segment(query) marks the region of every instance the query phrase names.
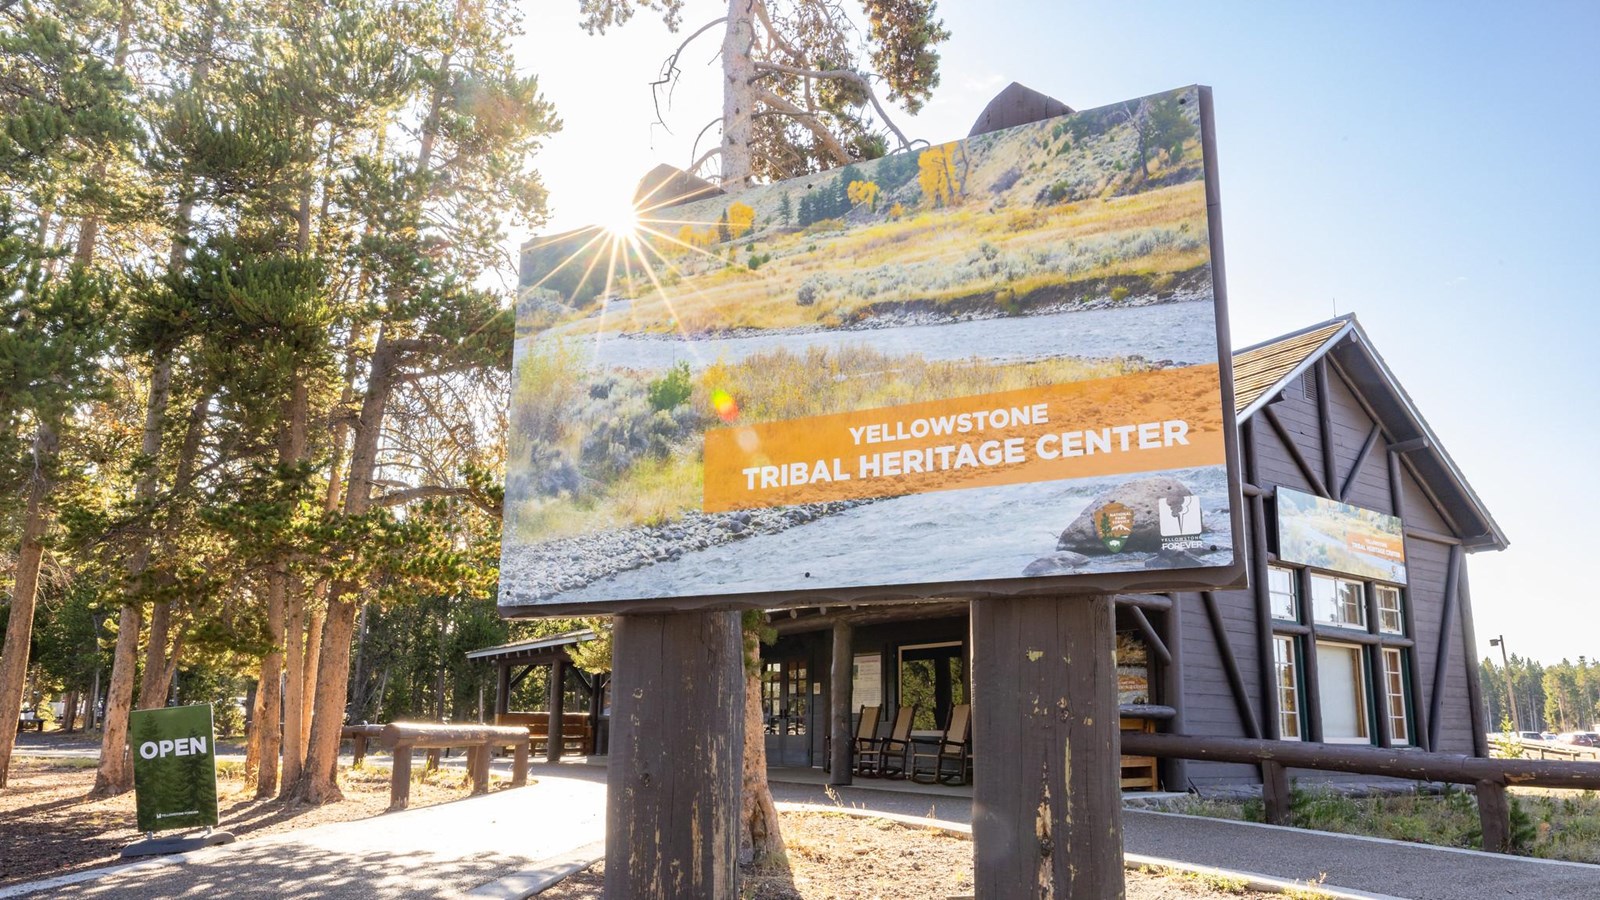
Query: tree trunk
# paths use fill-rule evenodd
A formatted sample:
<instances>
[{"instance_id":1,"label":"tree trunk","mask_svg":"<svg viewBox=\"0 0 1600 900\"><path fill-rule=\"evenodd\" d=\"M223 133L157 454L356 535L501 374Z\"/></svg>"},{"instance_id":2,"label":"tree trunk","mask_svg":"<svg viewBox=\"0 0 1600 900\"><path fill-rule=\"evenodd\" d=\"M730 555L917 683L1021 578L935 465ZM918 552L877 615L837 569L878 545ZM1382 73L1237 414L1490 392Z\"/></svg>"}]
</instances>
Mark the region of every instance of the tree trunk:
<instances>
[{"instance_id":1,"label":"tree trunk","mask_svg":"<svg viewBox=\"0 0 1600 900\"><path fill-rule=\"evenodd\" d=\"M80 693L76 690L70 690L65 696L63 702L63 714L61 722L62 733L71 733L78 719L78 709L80 702Z\"/></svg>"},{"instance_id":2,"label":"tree trunk","mask_svg":"<svg viewBox=\"0 0 1600 900\"><path fill-rule=\"evenodd\" d=\"M50 523L50 512L45 503L52 485L44 473L48 460L55 455L58 445L55 428L41 423L34 441L34 469L30 482L21 546L15 570L13 591L3 648L0 652L0 788L5 788L10 760L17 732L14 723L19 719L26 679L39 577L44 552L43 539Z\"/></svg>"},{"instance_id":3,"label":"tree trunk","mask_svg":"<svg viewBox=\"0 0 1600 900\"><path fill-rule=\"evenodd\" d=\"M262 747L261 729L260 725L263 714L263 699L259 680L254 690L250 692L250 706L247 735L244 779L247 784L258 782Z\"/></svg>"},{"instance_id":4,"label":"tree trunk","mask_svg":"<svg viewBox=\"0 0 1600 900\"><path fill-rule=\"evenodd\" d=\"M267 632L274 649L263 658L258 686L258 696L261 707L257 725L259 736L259 766L255 795L257 799L268 799L277 794L279 783L279 758L282 745L281 722L283 664L285 637L285 612L286 574L276 567L267 574Z\"/></svg>"},{"instance_id":5,"label":"tree trunk","mask_svg":"<svg viewBox=\"0 0 1600 900\"><path fill-rule=\"evenodd\" d=\"M756 644L753 673L747 668L745 683L744 749L742 772L740 846L741 859L748 858L758 868L788 869L788 864L780 824L768 781L759 664L759 643Z\"/></svg>"},{"instance_id":6,"label":"tree trunk","mask_svg":"<svg viewBox=\"0 0 1600 900\"><path fill-rule=\"evenodd\" d=\"M138 636L141 624L141 612L137 605L126 604L121 609L111 677L105 705L100 762L91 796L98 799L123 793L132 787L132 769L127 756L126 743L129 711L132 702L137 653Z\"/></svg>"},{"instance_id":7,"label":"tree trunk","mask_svg":"<svg viewBox=\"0 0 1600 900\"><path fill-rule=\"evenodd\" d=\"M134 603L125 603L120 619L110 690L105 711L100 763L95 790L98 795L107 796L127 790L131 785L131 771L124 760L127 721L133 698L134 671L138 663L138 634L143 614ZM156 462L160 451L163 426L170 395L173 366L169 351L157 357L151 373L140 452L149 467L140 474L135 486L135 503L142 506L154 497L156 489ZM127 587L130 592L136 591L152 554L152 537L146 536L139 540L126 564ZM173 252L175 257L181 252L175 243Z\"/></svg>"},{"instance_id":8,"label":"tree trunk","mask_svg":"<svg viewBox=\"0 0 1600 900\"><path fill-rule=\"evenodd\" d=\"M151 709L164 707L170 686L168 643L171 626L171 605L168 600L152 604L145 655L145 661L135 707L139 709Z\"/></svg>"},{"instance_id":9,"label":"tree trunk","mask_svg":"<svg viewBox=\"0 0 1600 900\"><path fill-rule=\"evenodd\" d=\"M754 35L754 0L729 0L728 21L722 48L724 75L721 160L722 186L724 190L735 191L747 185L752 169L751 148L755 99L754 79L756 72L750 53Z\"/></svg>"},{"instance_id":10,"label":"tree trunk","mask_svg":"<svg viewBox=\"0 0 1600 900\"><path fill-rule=\"evenodd\" d=\"M319 664L324 621L321 604L323 600L319 597L316 606L308 613L309 621L306 629L305 644L305 654L302 677L302 698L314 698ZM313 717L314 703L301 702L301 735L309 737ZM304 749L300 752L302 762L304 757Z\"/></svg>"},{"instance_id":11,"label":"tree trunk","mask_svg":"<svg viewBox=\"0 0 1600 900\"><path fill-rule=\"evenodd\" d=\"M285 794L290 790L298 777L305 758L305 654L305 598L296 579L291 578L288 583L287 602L284 631L286 641L284 659L284 699L282 721L282 789Z\"/></svg>"},{"instance_id":12,"label":"tree trunk","mask_svg":"<svg viewBox=\"0 0 1600 900\"><path fill-rule=\"evenodd\" d=\"M292 796L303 802L319 804L343 799L336 780L337 757L348 694L351 646L356 612L360 599L351 585L336 582L331 589L324 624L313 721L308 745L306 762ZM387 330L380 330L370 363L366 395L356 424L344 510L346 517L362 516L370 509L372 479L376 469L379 438L395 376L396 350Z\"/></svg>"}]
</instances>

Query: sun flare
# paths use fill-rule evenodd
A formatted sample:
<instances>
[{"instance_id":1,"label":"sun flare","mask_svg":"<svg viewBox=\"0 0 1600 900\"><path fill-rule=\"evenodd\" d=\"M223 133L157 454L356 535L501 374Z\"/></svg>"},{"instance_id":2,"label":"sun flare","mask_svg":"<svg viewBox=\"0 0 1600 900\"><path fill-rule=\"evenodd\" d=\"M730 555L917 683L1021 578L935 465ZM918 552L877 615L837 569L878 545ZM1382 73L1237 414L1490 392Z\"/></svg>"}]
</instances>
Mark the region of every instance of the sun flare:
<instances>
[{"instance_id":1,"label":"sun flare","mask_svg":"<svg viewBox=\"0 0 1600 900\"><path fill-rule=\"evenodd\" d=\"M639 227L639 212L630 202L619 202L605 212L598 223L613 237L620 239L630 237L636 233Z\"/></svg>"}]
</instances>

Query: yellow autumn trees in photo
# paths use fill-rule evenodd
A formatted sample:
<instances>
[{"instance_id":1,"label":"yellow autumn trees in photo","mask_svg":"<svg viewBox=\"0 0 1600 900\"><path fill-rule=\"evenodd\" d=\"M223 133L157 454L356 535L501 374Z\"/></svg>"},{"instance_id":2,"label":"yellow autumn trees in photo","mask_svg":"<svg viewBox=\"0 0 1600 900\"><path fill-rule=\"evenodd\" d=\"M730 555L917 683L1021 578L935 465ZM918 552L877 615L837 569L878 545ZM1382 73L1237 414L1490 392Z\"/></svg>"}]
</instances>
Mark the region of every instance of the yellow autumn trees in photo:
<instances>
[{"instance_id":1,"label":"yellow autumn trees in photo","mask_svg":"<svg viewBox=\"0 0 1600 900\"><path fill-rule=\"evenodd\" d=\"M934 207L952 206L960 195L964 181L967 162L965 150L958 141L930 147L918 156L919 171L918 180L924 196Z\"/></svg>"},{"instance_id":2,"label":"yellow autumn trees in photo","mask_svg":"<svg viewBox=\"0 0 1600 900\"><path fill-rule=\"evenodd\" d=\"M851 204L856 206L866 205L872 210L876 211L876 201L879 191L879 186L872 181L859 180L850 182L847 188L847 196Z\"/></svg>"}]
</instances>

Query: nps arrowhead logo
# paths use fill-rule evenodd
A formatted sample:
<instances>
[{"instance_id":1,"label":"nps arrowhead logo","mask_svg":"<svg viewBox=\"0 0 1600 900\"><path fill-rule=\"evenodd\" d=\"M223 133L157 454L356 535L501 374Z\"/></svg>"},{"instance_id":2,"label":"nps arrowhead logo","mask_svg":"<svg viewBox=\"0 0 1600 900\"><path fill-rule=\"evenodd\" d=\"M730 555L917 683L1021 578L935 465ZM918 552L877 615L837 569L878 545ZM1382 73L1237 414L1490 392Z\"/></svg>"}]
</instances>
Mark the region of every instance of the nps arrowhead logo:
<instances>
[{"instance_id":1,"label":"nps arrowhead logo","mask_svg":"<svg viewBox=\"0 0 1600 900\"><path fill-rule=\"evenodd\" d=\"M1132 510L1120 503L1112 502L1101 507L1094 513L1095 533L1111 552L1116 553L1123 549L1132 532L1134 518Z\"/></svg>"}]
</instances>

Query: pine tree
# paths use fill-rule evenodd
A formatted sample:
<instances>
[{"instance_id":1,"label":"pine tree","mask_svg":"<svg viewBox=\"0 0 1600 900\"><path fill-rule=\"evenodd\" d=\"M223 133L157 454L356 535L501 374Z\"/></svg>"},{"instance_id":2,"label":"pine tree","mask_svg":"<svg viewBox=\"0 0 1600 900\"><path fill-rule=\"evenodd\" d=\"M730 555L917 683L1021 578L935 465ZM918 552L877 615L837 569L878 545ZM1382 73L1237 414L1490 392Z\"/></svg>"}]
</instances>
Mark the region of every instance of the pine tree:
<instances>
[{"instance_id":1,"label":"pine tree","mask_svg":"<svg viewBox=\"0 0 1600 900\"><path fill-rule=\"evenodd\" d=\"M396 396L416 384L458 372L509 367L513 322L497 298L474 287L476 277L493 257L500 217L509 212L530 220L542 217L546 191L525 163L544 135L560 125L531 78L516 75L505 39L516 24L513 4L457 2L445 8L428 8L410 42L418 78L417 102L423 111L417 144L396 157L359 164L357 185L350 197L352 214L372 230L357 252L358 267L370 278L370 316L361 329L375 336L353 425L342 510L329 519L334 534L393 534L393 519L385 507L394 499L374 490L385 424ZM292 796L314 804L340 798L334 768L348 693L348 673L356 612L361 604L360 567L395 564L381 557L400 550L380 537L363 543L371 551L330 580L307 759Z\"/></svg>"},{"instance_id":2,"label":"pine tree","mask_svg":"<svg viewBox=\"0 0 1600 900\"><path fill-rule=\"evenodd\" d=\"M62 441L71 439L77 408L103 388L102 354L107 350L114 286L111 277L90 267L87 259L70 259L58 207L85 202L71 173L88 160L131 142L135 137L125 101L129 83L98 54L90 36L115 27L93 15L78 17L69 29L50 7L21 4L13 13L14 29L0 36L0 90L0 180L11 188L0 200L0 344L0 452L0 479L7 490L22 493L24 511L4 646L0 651L0 721L14 721L21 706L40 571L55 509ZM0 729L0 787L4 786L15 734L9 727Z\"/></svg>"}]
</instances>

